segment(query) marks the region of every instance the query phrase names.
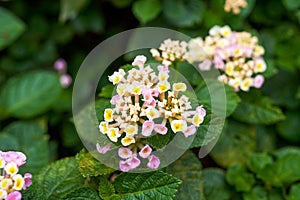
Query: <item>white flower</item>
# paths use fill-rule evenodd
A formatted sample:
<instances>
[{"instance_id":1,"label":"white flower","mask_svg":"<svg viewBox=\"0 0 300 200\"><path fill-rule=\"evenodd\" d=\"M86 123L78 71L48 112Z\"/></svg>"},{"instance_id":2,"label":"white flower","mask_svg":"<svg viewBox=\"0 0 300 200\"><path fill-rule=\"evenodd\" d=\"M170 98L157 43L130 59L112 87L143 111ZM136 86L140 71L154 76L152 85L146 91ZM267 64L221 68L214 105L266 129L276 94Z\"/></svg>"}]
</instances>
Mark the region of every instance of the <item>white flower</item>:
<instances>
[{"instance_id":1,"label":"white flower","mask_svg":"<svg viewBox=\"0 0 300 200\"><path fill-rule=\"evenodd\" d=\"M123 146L128 146L133 143L135 143L135 141L134 137L131 137L127 136L123 138L122 138L121 142Z\"/></svg>"},{"instance_id":2,"label":"white flower","mask_svg":"<svg viewBox=\"0 0 300 200\"><path fill-rule=\"evenodd\" d=\"M136 56L132 64L133 66L137 66L140 67L144 66L145 63L147 59L144 55L138 55L140 56Z\"/></svg>"},{"instance_id":3,"label":"white flower","mask_svg":"<svg viewBox=\"0 0 300 200\"><path fill-rule=\"evenodd\" d=\"M170 88L170 83L168 81L164 81L157 84L159 93L162 93L168 91Z\"/></svg>"},{"instance_id":4,"label":"white flower","mask_svg":"<svg viewBox=\"0 0 300 200\"><path fill-rule=\"evenodd\" d=\"M149 120L152 120L156 118L160 117L160 114L158 110L152 107L148 107L146 110L146 115Z\"/></svg>"},{"instance_id":5,"label":"white flower","mask_svg":"<svg viewBox=\"0 0 300 200\"><path fill-rule=\"evenodd\" d=\"M132 136L137 134L138 128L136 125L130 125L126 127L125 131L127 136Z\"/></svg>"},{"instance_id":6,"label":"white flower","mask_svg":"<svg viewBox=\"0 0 300 200\"><path fill-rule=\"evenodd\" d=\"M119 133L119 129L117 128L109 128L108 131L107 136L108 134L109 139L114 142L117 142L119 137L122 135Z\"/></svg>"},{"instance_id":7,"label":"white flower","mask_svg":"<svg viewBox=\"0 0 300 200\"><path fill-rule=\"evenodd\" d=\"M198 113L194 115L192 119L192 123L196 126L198 127L204 120L203 116Z\"/></svg>"},{"instance_id":8,"label":"white flower","mask_svg":"<svg viewBox=\"0 0 300 200\"><path fill-rule=\"evenodd\" d=\"M262 59L258 59L255 61L254 72L256 73L263 72L265 71L267 66L266 65L265 61Z\"/></svg>"},{"instance_id":9,"label":"white flower","mask_svg":"<svg viewBox=\"0 0 300 200\"><path fill-rule=\"evenodd\" d=\"M173 86L173 91L186 91L187 87L185 83L174 83Z\"/></svg>"},{"instance_id":10,"label":"white flower","mask_svg":"<svg viewBox=\"0 0 300 200\"><path fill-rule=\"evenodd\" d=\"M24 182L25 182L23 178L20 174L16 174L18 175L13 176L14 184L13 189L18 190L22 190L23 186L24 186Z\"/></svg>"},{"instance_id":11,"label":"white flower","mask_svg":"<svg viewBox=\"0 0 300 200\"><path fill-rule=\"evenodd\" d=\"M125 74L124 70L123 69L119 69L119 70L118 72L114 72L114 74L110 76L107 77L109 77L109 81L111 81L114 85L119 83L123 78Z\"/></svg>"},{"instance_id":12,"label":"white flower","mask_svg":"<svg viewBox=\"0 0 300 200\"><path fill-rule=\"evenodd\" d=\"M241 82L240 89L244 91L249 91L249 89L253 84L253 79L251 78L247 78L245 79Z\"/></svg>"},{"instance_id":13,"label":"white flower","mask_svg":"<svg viewBox=\"0 0 300 200\"><path fill-rule=\"evenodd\" d=\"M102 121L101 123L100 121L99 129L101 133L106 134L108 130L108 122Z\"/></svg>"},{"instance_id":14,"label":"white flower","mask_svg":"<svg viewBox=\"0 0 300 200\"><path fill-rule=\"evenodd\" d=\"M112 122L113 120L113 110L109 108L107 109L105 109L104 114L104 120L107 122Z\"/></svg>"},{"instance_id":15,"label":"white flower","mask_svg":"<svg viewBox=\"0 0 300 200\"><path fill-rule=\"evenodd\" d=\"M173 120L171 123L171 129L172 129L174 133L181 131L185 131L187 128L187 124L185 120Z\"/></svg>"}]
</instances>

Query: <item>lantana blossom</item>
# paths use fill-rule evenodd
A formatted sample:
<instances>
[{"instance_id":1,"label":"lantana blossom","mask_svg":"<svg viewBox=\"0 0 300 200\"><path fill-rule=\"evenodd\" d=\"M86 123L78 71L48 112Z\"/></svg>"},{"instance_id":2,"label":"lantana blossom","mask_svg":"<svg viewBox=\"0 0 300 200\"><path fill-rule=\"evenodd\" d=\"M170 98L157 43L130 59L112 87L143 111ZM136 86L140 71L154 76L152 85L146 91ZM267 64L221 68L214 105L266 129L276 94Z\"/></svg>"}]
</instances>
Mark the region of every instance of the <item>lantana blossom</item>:
<instances>
[{"instance_id":1,"label":"lantana blossom","mask_svg":"<svg viewBox=\"0 0 300 200\"><path fill-rule=\"evenodd\" d=\"M132 64L135 67L126 72L122 70L113 73L108 79L115 85L117 94L112 97L111 102L113 108L106 108L104 112L104 120L100 122L99 127L100 132L108 137L111 142L116 144L119 148L118 154L119 158L119 169L126 172L139 167L143 159L148 160L146 167L153 169L157 169L160 164L159 158L155 153L155 149L148 143L147 138L157 134L164 135L169 134L183 134L186 138L196 133L194 130L202 123L206 113L203 107L193 110L189 98L183 94L187 89L187 85L183 82L169 82L170 76L168 66L164 65L157 66L157 71L153 70L149 65L146 65L146 56L140 55L135 58ZM183 55L184 51L177 50L180 52L173 52L171 55L176 59ZM105 153L110 150L103 147L101 149L97 143L97 150L101 153ZM117 75L121 75L120 79L114 80ZM184 43L178 43L179 46L183 47ZM167 44L165 44L164 48L168 49ZM169 131L167 127L172 127Z\"/></svg>"}]
</instances>

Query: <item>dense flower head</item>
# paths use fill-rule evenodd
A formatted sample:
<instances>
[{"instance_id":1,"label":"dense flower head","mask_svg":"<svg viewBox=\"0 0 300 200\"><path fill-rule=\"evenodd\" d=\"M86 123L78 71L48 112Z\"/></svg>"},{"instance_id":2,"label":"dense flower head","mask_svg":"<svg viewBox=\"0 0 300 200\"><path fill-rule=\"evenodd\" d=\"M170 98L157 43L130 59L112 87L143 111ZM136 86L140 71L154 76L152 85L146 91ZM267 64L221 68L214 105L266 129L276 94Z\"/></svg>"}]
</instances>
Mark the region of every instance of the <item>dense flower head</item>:
<instances>
[{"instance_id":1,"label":"dense flower head","mask_svg":"<svg viewBox=\"0 0 300 200\"><path fill-rule=\"evenodd\" d=\"M32 184L31 177L33 176L29 173L27 173L23 176L17 172L19 172L19 167L26 163L26 157L22 152L18 152L12 151L4 152L0 151L0 173L1 171L0 180L0 199L3 200L12 200L19 199L19 200L23 197L19 191L24 190Z\"/></svg>"},{"instance_id":2,"label":"dense flower head","mask_svg":"<svg viewBox=\"0 0 300 200\"><path fill-rule=\"evenodd\" d=\"M231 11L235 14L239 14L241 9L241 8L245 8L247 5L247 1L245 0L226 0L224 6L224 10L227 12L231 12Z\"/></svg>"},{"instance_id":3,"label":"dense flower head","mask_svg":"<svg viewBox=\"0 0 300 200\"><path fill-rule=\"evenodd\" d=\"M182 134L186 137L196 134L196 127L200 126L206 114L204 108L200 106L193 110L190 100L184 93L187 89L187 85L182 82L170 83L169 78L170 74L168 66L163 65L159 65L156 70L145 64L146 60L145 56L140 55L136 57L132 65L136 67L131 69L127 72L121 69L109 76L109 80L115 85L117 94L112 97L111 102L114 108L106 108L104 112L104 121L100 121L99 128L101 133L107 135L108 139L115 144L120 145L118 155L120 158L119 167L121 171L129 171L138 167L144 158L147 162L147 167L151 169L155 169L159 167L160 163L159 157L155 153L155 149L148 144L146 138L150 137L156 134L164 135L169 134ZM98 143L96 147L99 153L105 154L109 149L109 146L100 147Z\"/></svg>"},{"instance_id":4,"label":"dense flower head","mask_svg":"<svg viewBox=\"0 0 300 200\"><path fill-rule=\"evenodd\" d=\"M247 32L233 32L229 26L214 26L209 31L209 36L205 37L204 39L200 38L191 39L188 43L188 50L185 56L186 60L191 63L199 63L199 70L205 71L210 70L212 65L222 73L218 78L218 80L227 84L234 88L237 91L241 90L244 91L248 91L250 87L254 87L258 88L262 86L264 80L263 76L258 74L263 72L267 69L266 63L263 58L265 51L263 47L258 44L258 38Z\"/></svg>"}]
</instances>

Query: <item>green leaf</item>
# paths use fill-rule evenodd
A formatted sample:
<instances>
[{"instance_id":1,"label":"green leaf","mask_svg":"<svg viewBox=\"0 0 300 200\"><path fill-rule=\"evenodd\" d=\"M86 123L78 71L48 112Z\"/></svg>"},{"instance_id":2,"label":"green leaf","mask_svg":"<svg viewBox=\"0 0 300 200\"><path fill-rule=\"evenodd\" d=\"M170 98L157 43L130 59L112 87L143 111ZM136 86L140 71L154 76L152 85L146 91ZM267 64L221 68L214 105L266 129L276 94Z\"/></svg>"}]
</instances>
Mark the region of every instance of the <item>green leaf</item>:
<instances>
[{"instance_id":1,"label":"green leaf","mask_svg":"<svg viewBox=\"0 0 300 200\"><path fill-rule=\"evenodd\" d=\"M103 86L100 93L99 92L99 97L109 98L109 100L112 96L113 92L115 88L115 86L111 84L105 86Z\"/></svg>"},{"instance_id":2,"label":"green leaf","mask_svg":"<svg viewBox=\"0 0 300 200\"><path fill-rule=\"evenodd\" d=\"M275 135L273 130L270 128L265 127L260 125L261 126L256 126L256 133L257 151L260 152L269 152L275 149L276 148L276 144L277 140L276 135Z\"/></svg>"},{"instance_id":3,"label":"green leaf","mask_svg":"<svg viewBox=\"0 0 300 200\"><path fill-rule=\"evenodd\" d=\"M256 199L263 200L268 200L269 198L268 199L268 194L266 190L262 187L261 186L257 186L255 187L248 193L244 193L243 196L243 200L258 200Z\"/></svg>"},{"instance_id":4,"label":"green leaf","mask_svg":"<svg viewBox=\"0 0 300 200\"><path fill-rule=\"evenodd\" d=\"M171 141L173 137L172 134L174 134L170 131L168 131L167 134L163 135L159 134L156 134L150 137L146 138L146 139L149 144L150 145L155 148L160 149L164 147ZM169 128L168 130L170 130Z\"/></svg>"},{"instance_id":5,"label":"green leaf","mask_svg":"<svg viewBox=\"0 0 300 200\"><path fill-rule=\"evenodd\" d=\"M121 173L116 179L114 183L115 188L118 195L122 200L143 199L159 199L170 200L174 198L176 192L178 187L181 182L180 180L170 175L160 171L145 173L138 174L126 173Z\"/></svg>"},{"instance_id":6,"label":"green leaf","mask_svg":"<svg viewBox=\"0 0 300 200\"><path fill-rule=\"evenodd\" d=\"M290 10L294 10L298 8L300 8L300 2L297 0L282 0L282 2L287 9Z\"/></svg>"},{"instance_id":7,"label":"green leaf","mask_svg":"<svg viewBox=\"0 0 300 200\"><path fill-rule=\"evenodd\" d=\"M66 195L64 195L62 199L69 200L92 200L90 199L96 200L100 200L100 198L96 191L90 188L86 187L81 187L72 191Z\"/></svg>"},{"instance_id":8,"label":"green leaf","mask_svg":"<svg viewBox=\"0 0 300 200\"><path fill-rule=\"evenodd\" d=\"M106 199L115 194L115 190L113 185L109 182L107 178L101 176L100 179L99 190L99 194L102 199Z\"/></svg>"},{"instance_id":9,"label":"green leaf","mask_svg":"<svg viewBox=\"0 0 300 200\"><path fill-rule=\"evenodd\" d=\"M250 173L248 173L243 165L238 164L234 164L228 168L228 170L226 174L226 179L230 185L232 185L237 189L235 190L240 191L249 192L250 191L255 182L255 180L254 176Z\"/></svg>"},{"instance_id":10,"label":"green leaf","mask_svg":"<svg viewBox=\"0 0 300 200\"><path fill-rule=\"evenodd\" d=\"M74 19L78 14L90 1L88 0L61 0L60 3L61 3L60 6L59 20L62 22L66 22L69 19Z\"/></svg>"},{"instance_id":11,"label":"green leaf","mask_svg":"<svg viewBox=\"0 0 300 200\"><path fill-rule=\"evenodd\" d=\"M215 168L207 168L203 170L203 180L205 199L208 200L217 200L215 199L222 200L230 200L232 195L231 193L232 193L228 184L226 183L225 178L225 174L223 170Z\"/></svg>"},{"instance_id":12,"label":"green leaf","mask_svg":"<svg viewBox=\"0 0 300 200\"><path fill-rule=\"evenodd\" d=\"M204 5L202 1L194 0L164 0L163 3L163 13L165 17L170 23L179 27L189 27L198 24L202 21L202 14L204 10Z\"/></svg>"},{"instance_id":13,"label":"green leaf","mask_svg":"<svg viewBox=\"0 0 300 200\"><path fill-rule=\"evenodd\" d=\"M79 171L78 170L78 166L75 158L65 158L49 165L42 170L38 175L34 177L33 184L30 188L30 194L29 195L35 197L34 199L39 199L52 200L63 199L63 197L71 192L76 190L84 185L84 180Z\"/></svg>"},{"instance_id":14,"label":"green leaf","mask_svg":"<svg viewBox=\"0 0 300 200\"><path fill-rule=\"evenodd\" d=\"M259 174L261 170L265 168L268 164L272 164L273 162L272 157L265 153L256 153L258 154L253 154L247 162L247 165L250 170L257 174Z\"/></svg>"},{"instance_id":15,"label":"green leaf","mask_svg":"<svg viewBox=\"0 0 300 200\"><path fill-rule=\"evenodd\" d=\"M288 196L287 200L298 200L300 195L300 183L298 183L293 185L292 185Z\"/></svg>"},{"instance_id":16,"label":"green leaf","mask_svg":"<svg viewBox=\"0 0 300 200\"><path fill-rule=\"evenodd\" d=\"M43 167L49 162L49 146L48 139L49 141L49 136L45 134L47 130L46 121L44 120L36 120L34 121L17 121L10 124L3 130L8 133L11 138L10 140L6 139L7 140L0 140L1 147L5 143L10 143L14 141L17 143L15 147L8 149L11 150L18 150L24 152L27 157L27 161L25 165L20 169L25 172L29 172L34 174L38 173L41 169ZM34 140L34 145L32 144Z\"/></svg>"},{"instance_id":17,"label":"green leaf","mask_svg":"<svg viewBox=\"0 0 300 200\"><path fill-rule=\"evenodd\" d=\"M238 106L234 113L233 112L233 117L240 121L248 123L261 124L271 124L282 120L285 118L281 110L277 107L273 105L271 100L267 97L260 96L256 93L247 93L249 94L245 95L242 101Z\"/></svg>"},{"instance_id":18,"label":"green leaf","mask_svg":"<svg viewBox=\"0 0 300 200\"><path fill-rule=\"evenodd\" d=\"M137 0L139 1L135 1L132 8L133 13L138 19L142 24L144 24L149 21L150 21L158 16L161 10L161 5L159 0Z\"/></svg>"},{"instance_id":19,"label":"green leaf","mask_svg":"<svg viewBox=\"0 0 300 200\"><path fill-rule=\"evenodd\" d=\"M1 7L0 8L0 24L1 28L0 33L0 50L4 49L6 47L14 41L22 34L25 29L25 24L12 13L9 11Z\"/></svg>"},{"instance_id":20,"label":"green leaf","mask_svg":"<svg viewBox=\"0 0 300 200\"><path fill-rule=\"evenodd\" d=\"M199 200L204 199L203 192L203 184L201 175L201 171L202 167L201 163L194 153L190 151L187 151L182 157L171 165L167 167L167 172L170 173L184 182L180 185L175 199L182 200Z\"/></svg>"},{"instance_id":21,"label":"green leaf","mask_svg":"<svg viewBox=\"0 0 300 200\"><path fill-rule=\"evenodd\" d=\"M20 150L20 145L17 138L14 136L13 136L10 134L3 132L1 132L0 135L0 147L1 151L16 150Z\"/></svg>"},{"instance_id":22,"label":"green leaf","mask_svg":"<svg viewBox=\"0 0 300 200\"><path fill-rule=\"evenodd\" d=\"M289 141L290 142L299 142L300 140L300 122L299 124L300 115L299 111L288 111L284 114L286 114L286 118L285 121L283 121L277 124L277 128L280 136Z\"/></svg>"},{"instance_id":23,"label":"green leaf","mask_svg":"<svg viewBox=\"0 0 300 200\"><path fill-rule=\"evenodd\" d=\"M76 155L76 159L78 163L80 173L81 173L83 177L97 176L102 175L109 174L116 170L110 168L103 164L92 156L91 154L86 152L84 148L83 150Z\"/></svg>"},{"instance_id":24,"label":"green leaf","mask_svg":"<svg viewBox=\"0 0 300 200\"><path fill-rule=\"evenodd\" d=\"M239 97L233 89L227 85L225 85L220 82L216 80L207 80L206 83L209 87L209 89L206 85L198 87L195 92L199 100L199 103L205 105L205 107L212 108L211 96L210 92L214 92L216 94L222 94L222 92L225 88L226 97L222 97L214 99L214 105L215 111L214 111L216 114L220 112L221 114L226 108L226 116L230 116L234 111L238 105L240 101L241 101ZM225 100L226 106L225 108L224 102ZM227 99L222 99L225 98Z\"/></svg>"},{"instance_id":25,"label":"green leaf","mask_svg":"<svg viewBox=\"0 0 300 200\"><path fill-rule=\"evenodd\" d=\"M31 72L24 74L16 76L8 80L8 81L3 87L0 94L1 104L7 108L8 113L15 117L23 118L27 118L35 116L44 112L53 105L58 98L61 91L61 87L59 83L58 76L54 73L43 71L37 72Z\"/></svg>"},{"instance_id":26,"label":"green leaf","mask_svg":"<svg viewBox=\"0 0 300 200\"><path fill-rule=\"evenodd\" d=\"M226 125L218 142L213 149L210 154L217 163L223 167L227 167L234 163L241 163L245 164L250 157L256 149L256 145L255 130L253 126L243 124L233 121L228 121L227 125Z\"/></svg>"}]
</instances>

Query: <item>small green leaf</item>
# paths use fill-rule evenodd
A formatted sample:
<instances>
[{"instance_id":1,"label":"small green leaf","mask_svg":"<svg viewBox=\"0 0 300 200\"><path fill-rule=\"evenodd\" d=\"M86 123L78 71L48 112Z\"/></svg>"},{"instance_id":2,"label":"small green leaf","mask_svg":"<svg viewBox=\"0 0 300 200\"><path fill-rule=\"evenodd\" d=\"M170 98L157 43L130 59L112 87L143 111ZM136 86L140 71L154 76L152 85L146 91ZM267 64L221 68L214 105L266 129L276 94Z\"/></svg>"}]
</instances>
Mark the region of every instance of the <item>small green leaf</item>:
<instances>
[{"instance_id":1,"label":"small green leaf","mask_svg":"<svg viewBox=\"0 0 300 200\"><path fill-rule=\"evenodd\" d=\"M265 153L256 153L258 154L253 154L247 162L247 164L248 168L254 172L254 173L259 174L261 170L265 168L267 166L265 165L272 164L273 162L272 157Z\"/></svg>"},{"instance_id":2,"label":"small green leaf","mask_svg":"<svg viewBox=\"0 0 300 200\"><path fill-rule=\"evenodd\" d=\"M61 22L65 22L69 19L74 19L78 14L90 1L88 0L61 0L60 9L59 19Z\"/></svg>"},{"instance_id":3,"label":"small green leaf","mask_svg":"<svg viewBox=\"0 0 300 200\"><path fill-rule=\"evenodd\" d=\"M203 180L205 199L208 200L217 200L215 199L222 200L230 200L232 195L231 193L232 193L228 184L226 183L225 178L225 174L223 170L215 168L207 168L203 170Z\"/></svg>"},{"instance_id":4,"label":"small green leaf","mask_svg":"<svg viewBox=\"0 0 300 200\"><path fill-rule=\"evenodd\" d=\"M218 142L213 149L210 154L217 163L223 167L227 167L234 163L241 163L245 164L250 157L256 149L256 145L255 130L253 126L243 124L233 121L229 121L223 130L223 131Z\"/></svg>"},{"instance_id":5,"label":"small green leaf","mask_svg":"<svg viewBox=\"0 0 300 200\"><path fill-rule=\"evenodd\" d=\"M116 179L114 185L117 193L121 200L143 199L159 199L170 200L174 198L176 192L178 187L181 183L180 180L170 175L160 171L145 173L139 174L125 173L121 173Z\"/></svg>"},{"instance_id":6,"label":"small green leaf","mask_svg":"<svg viewBox=\"0 0 300 200\"><path fill-rule=\"evenodd\" d=\"M84 148L83 150L76 155L76 159L78 163L80 173L81 173L83 177L97 176L102 175L109 174L116 170L110 168L103 164L92 156L91 154L86 152Z\"/></svg>"},{"instance_id":7,"label":"small green leaf","mask_svg":"<svg viewBox=\"0 0 300 200\"><path fill-rule=\"evenodd\" d=\"M106 199L114 195L115 194L115 190L113 185L111 184L107 178L101 176L100 179L99 190L99 194L102 199Z\"/></svg>"},{"instance_id":8,"label":"small green leaf","mask_svg":"<svg viewBox=\"0 0 300 200\"><path fill-rule=\"evenodd\" d=\"M298 183L293 185L292 185L288 196L287 200L298 200L300 196L300 183Z\"/></svg>"},{"instance_id":9,"label":"small green leaf","mask_svg":"<svg viewBox=\"0 0 300 200\"><path fill-rule=\"evenodd\" d=\"M115 88L115 86L111 84L105 86L103 86L100 93L99 92L99 97L109 98L109 100L112 96L113 92Z\"/></svg>"},{"instance_id":10,"label":"small green leaf","mask_svg":"<svg viewBox=\"0 0 300 200\"><path fill-rule=\"evenodd\" d=\"M149 144L150 145L155 148L158 148L159 149L164 147L172 140L173 136L173 132L169 131L166 133L168 134L163 135L159 134L156 134L150 137L149 137L146 139ZM169 130L171 129L167 129Z\"/></svg>"},{"instance_id":11,"label":"small green leaf","mask_svg":"<svg viewBox=\"0 0 300 200\"><path fill-rule=\"evenodd\" d=\"M13 77L5 84L1 91L0 96L0 103L7 108L7 110L12 116L22 118L27 118L35 116L44 112L54 104L54 103L59 97L61 91L61 87L57 75L53 73L44 71L37 72L31 72Z\"/></svg>"},{"instance_id":12,"label":"small green leaf","mask_svg":"<svg viewBox=\"0 0 300 200\"><path fill-rule=\"evenodd\" d=\"M226 174L226 179L230 185L232 185L237 189L235 190L240 191L249 192L250 191L255 182L255 179L253 175L247 172L244 166L239 164L234 164L228 168L228 170Z\"/></svg>"},{"instance_id":13,"label":"small green leaf","mask_svg":"<svg viewBox=\"0 0 300 200\"><path fill-rule=\"evenodd\" d=\"M179 27L189 27L198 24L202 21L202 14L205 9L204 7L204 3L202 1L194 0L164 0L163 3L163 13L166 19L171 23Z\"/></svg>"},{"instance_id":14,"label":"small green leaf","mask_svg":"<svg viewBox=\"0 0 300 200\"><path fill-rule=\"evenodd\" d=\"M267 97L260 96L257 94L253 92L254 93L249 93L245 95L242 101L238 106L233 115L237 120L248 123L261 124L270 124L283 120L285 117L280 109L272 104L272 100Z\"/></svg>"},{"instance_id":15,"label":"small green leaf","mask_svg":"<svg viewBox=\"0 0 300 200\"><path fill-rule=\"evenodd\" d=\"M54 200L61 199L66 195L73 191L77 190L79 188L84 186L84 180L79 171L78 170L78 166L75 158L66 158L61 160L57 161L46 167L36 176L34 176L33 185L29 188L30 192L26 195L32 196L36 199Z\"/></svg>"},{"instance_id":16,"label":"small green leaf","mask_svg":"<svg viewBox=\"0 0 300 200\"><path fill-rule=\"evenodd\" d=\"M291 142L299 142L300 140L300 115L299 111L288 111L284 114L286 114L286 118L285 121L283 121L277 124L277 128L280 136L287 140Z\"/></svg>"},{"instance_id":17,"label":"small green leaf","mask_svg":"<svg viewBox=\"0 0 300 200\"><path fill-rule=\"evenodd\" d=\"M60 199L69 200L92 200L90 199L96 200L100 200L100 198L96 191L88 187L81 187L77 189L76 189L65 195Z\"/></svg>"},{"instance_id":18,"label":"small green leaf","mask_svg":"<svg viewBox=\"0 0 300 200\"><path fill-rule=\"evenodd\" d=\"M159 14L161 10L161 4L159 0L137 0L139 1L135 1L132 8L133 10L134 15L138 18L141 23L144 24L149 21L150 21L159 15Z\"/></svg>"},{"instance_id":19,"label":"small green leaf","mask_svg":"<svg viewBox=\"0 0 300 200\"><path fill-rule=\"evenodd\" d=\"M261 186L257 186L255 187L248 193L244 193L243 196L243 200L268 200L268 194L266 190L262 187Z\"/></svg>"},{"instance_id":20,"label":"small green leaf","mask_svg":"<svg viewBox=\"0 0 300 200\"><path fill-rule=\"evenodd\" d=\"M0 8L0 27L1 25L0 34L0 50L4 49L6 47L14 41L15 41L25 29L25 24L12 13L9 11L1 7Z\"/></svg>"},{"instance_id":21,"label":"small green leaf","mask_svg":"<svg viewBox=\"0 0 300 200\"><path fill-rule=\"evenodd\" d=\"M182 157L171 165L167 167L167 172L182 180L183 182L179 187L176 197L176 199L181 200L199 200L204 199L203 192L203 184L201 175L201 171L202 167L201 163L194 153L190 151L187 151Z\"/></svg>"}]
</instances>

